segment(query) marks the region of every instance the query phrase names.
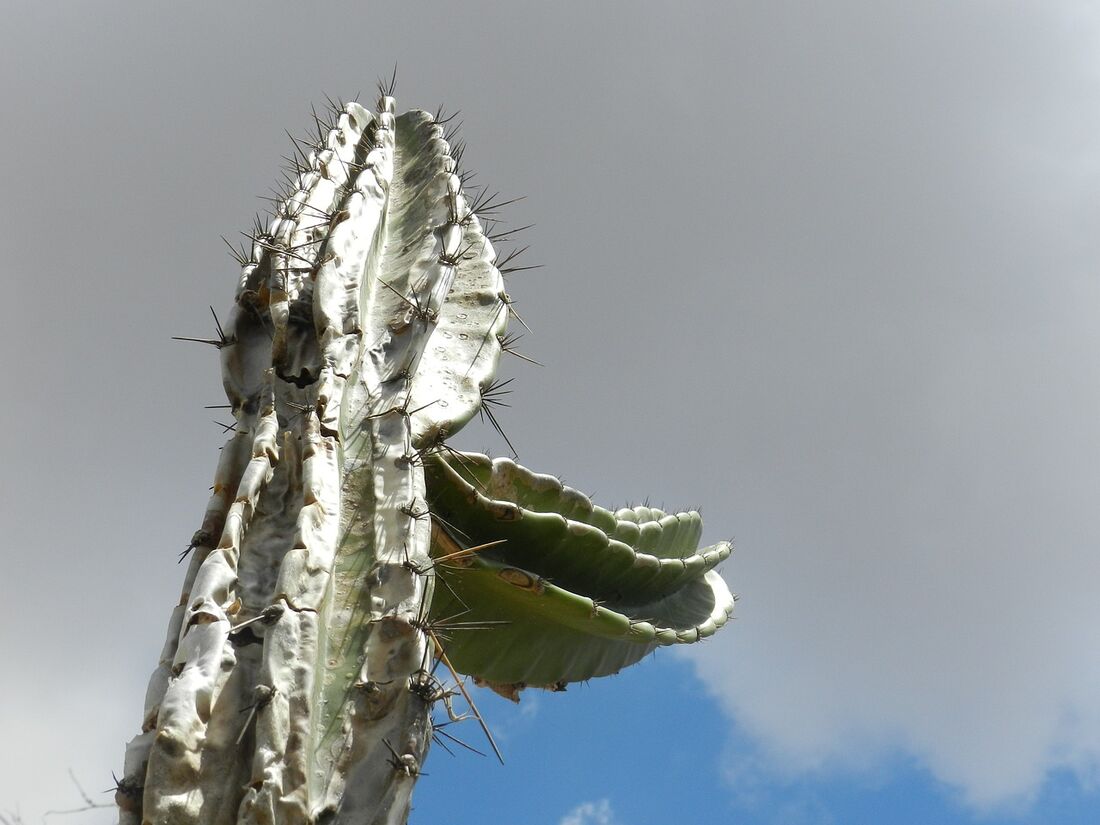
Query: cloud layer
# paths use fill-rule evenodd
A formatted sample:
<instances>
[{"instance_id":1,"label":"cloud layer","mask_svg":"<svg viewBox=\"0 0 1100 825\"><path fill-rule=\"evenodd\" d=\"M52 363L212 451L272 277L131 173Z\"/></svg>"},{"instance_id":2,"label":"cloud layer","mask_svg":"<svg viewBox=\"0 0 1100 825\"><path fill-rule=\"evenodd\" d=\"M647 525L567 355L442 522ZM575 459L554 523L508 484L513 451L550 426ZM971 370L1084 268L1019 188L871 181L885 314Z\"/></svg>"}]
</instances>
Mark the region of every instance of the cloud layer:
<instances>
[{"instance_id":1,"label":"cloud layer","mask_svg":"<svg viewBox=\"0 0 1100 825\"><path fill-rule=\"evenodd\" d=\"M1043 8L1016 3L996 15L961 4L906 12L903 19L836 15L835 26L853 25L834 44L828 33L807 45L804 62L850 61L860 68L833 74L815 96L792 100L805 159L798 171L784 170L773 152L750 181L770 224L785 211L791 231L782 247L758 258L739 294L747 310L734 349L731 443L719 451L732 475L730 495L740 554L729 570L732 586L743 594L739 623L694 657L700 673L740 726L783 771L867 766L894 752L913 754L978 810L1019 805L1034 797L1051 771L1070 770L1091 783L1100 761L1100 661L1096 660L1100 525L1095 499L1100 486L1100 281L1097 236L1100 136L1096 17L1071 4Z\"/></svg>"}]
</instances>

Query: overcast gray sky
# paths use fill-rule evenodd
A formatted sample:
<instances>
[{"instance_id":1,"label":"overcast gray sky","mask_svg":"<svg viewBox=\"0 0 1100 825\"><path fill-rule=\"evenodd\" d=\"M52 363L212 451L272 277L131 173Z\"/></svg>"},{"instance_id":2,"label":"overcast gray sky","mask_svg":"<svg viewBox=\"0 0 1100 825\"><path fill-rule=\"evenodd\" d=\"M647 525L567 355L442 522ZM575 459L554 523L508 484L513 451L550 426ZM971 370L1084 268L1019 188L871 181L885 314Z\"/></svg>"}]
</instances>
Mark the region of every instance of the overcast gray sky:
<instances>
[{"instance_id":1,"label":"overcast gray sky","mask_svg":"<svg viewBox=\"0 0 1100 825\"><path fill-rule=\"evenodd\" d=\"M523 461L617 505L649 496L655 504L702 506L710 541L734 535L738 552L723 572L741 598L737 623L691 655L699 675L769 761L731 765L737 771L863 769L897 753L920 761L978 811L1022 804L1058 769L1095 780L1100 753L1099 567L1100 397L1100 349L1100 10L1086 2L772 3L389 4L374 17L364 3L296 4L28 3L0 31L0 247L3 253L4 475L0 645L6 661L0 728L23 745L0 749L0 803L47 807L67 768L98 778L132 733L182 572L173 562L201 516L221 436L204 405L222 401L214 355L168 337L209 333L208 304L227 309L237 274L218 237L246 229L289 146L282 129L305 132L310 102L365 92L398 62L398 108L461 108L469 163L495 188L529 197L512 214L517 223L533 222L531 259L547 267L514 280L509 290L531 328L525 349L548 368L508 365L518 380L503 422ZM458 444L504 450L482 429Z\"/></svg>"}]
</instances>

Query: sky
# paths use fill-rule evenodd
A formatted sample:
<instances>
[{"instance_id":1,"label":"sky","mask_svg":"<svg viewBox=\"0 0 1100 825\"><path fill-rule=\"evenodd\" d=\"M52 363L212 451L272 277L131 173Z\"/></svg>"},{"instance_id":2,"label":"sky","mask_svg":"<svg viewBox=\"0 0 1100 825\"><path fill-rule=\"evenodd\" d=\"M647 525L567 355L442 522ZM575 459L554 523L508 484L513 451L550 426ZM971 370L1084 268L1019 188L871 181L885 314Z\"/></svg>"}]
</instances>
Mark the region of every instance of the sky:
<instances>
[{"instance_id":1,"label":"sky","mask_svg":"<svg viewBox=\"0 0 1100 825\"><path fill-rule=\"evenodd\" d=\"M290 146L283 129L305 133L311 104L372 91L397 64L397 108L458 109L477 182L524 199L509 214L543 268L514 276L508 290L530 328L522 349L546 367L505 361L501 375L516 378L502 422L524 465L560 476L607 507L639 502L702 509L707 544L733 536L736 551L721 571L739 598L736 620L703 645L659 653L617 676L511 704L485 691L478 698L507 762L432 751L410 822L496 822L523 825L664 825L669 822L1091 824L1100 805L1100 513L1100 232L1100 4L1077 2L419 3L83 3L23 4L0 31L0 237L5 285L0 342L7 360L3 431L0 666L0 815L35 823L98 825L114 820L109 809L43 815L103 801L132 735L183 572L174 562L201 518L220 442L218 365L212 351L169 338L209 333L209 305L228 310L237 274L221 240L249 227ZM475 423L456 439L457 447L508 453L499 436ZM476 726L460 734L479 747Z\"/></svg>"}]
</instances>

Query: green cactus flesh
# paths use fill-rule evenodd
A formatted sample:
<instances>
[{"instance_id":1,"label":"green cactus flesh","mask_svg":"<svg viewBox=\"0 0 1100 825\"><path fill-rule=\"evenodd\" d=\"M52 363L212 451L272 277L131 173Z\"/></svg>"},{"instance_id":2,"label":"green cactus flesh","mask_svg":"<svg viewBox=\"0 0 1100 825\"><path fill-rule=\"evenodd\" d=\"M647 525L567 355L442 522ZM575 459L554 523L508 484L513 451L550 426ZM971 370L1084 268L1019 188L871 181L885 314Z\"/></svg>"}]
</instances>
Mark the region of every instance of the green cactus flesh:
<instances>
[{"instance_id":1,"label":"green cactus flesh","mask_svg":"<svg viewBox=\"0 0 1100 825\"><path fill-rule=\"evenodd\" d=\"M696 641L726 622L733 600L712 567L729 554L728 544L696 551L701 526L697 512L671 515L643 507L610 513L548 477L535 475L510 462L457 453L443 443L484 406L501 352L510 309L495 251L466 197L442 125L422 110L395 116L393 97L382 95L376 114L353 102L336 108L308 151L302 151L268 226L260 226L244 254L232 313L211 343L220 353L223 384L236 421L221 453L205 515L187 550L193 552L158 665L149 682L141 733L129 743L117 797L122 825L397 825L406 821L412 790L432 736L431 704L443 694L431 672L436 658L491 684L552 686L614 672L661 644Z\"/></svg>"},{"instance_id":2,"label":"green cactus flesh","mask_svg":"<svg viewBox=\"0 0 1100 825\"><path fill-rule=\"evenodd\" d=\"M437 581L431 615L443 630L448 656L458 670L489 682L551 686L611 674L639 660L658 645L693 642L713 634L731 615L734 602L723 580L712 569L731 553L726 542L696 551L702 525L697 511L671 515L645 506L611 512L595 506L583 494L564 486L553 476L535 474L509 460L453 451L431 457L426 468L430 505L438 520L432 541Z\"/></svg>"}]
</instances>

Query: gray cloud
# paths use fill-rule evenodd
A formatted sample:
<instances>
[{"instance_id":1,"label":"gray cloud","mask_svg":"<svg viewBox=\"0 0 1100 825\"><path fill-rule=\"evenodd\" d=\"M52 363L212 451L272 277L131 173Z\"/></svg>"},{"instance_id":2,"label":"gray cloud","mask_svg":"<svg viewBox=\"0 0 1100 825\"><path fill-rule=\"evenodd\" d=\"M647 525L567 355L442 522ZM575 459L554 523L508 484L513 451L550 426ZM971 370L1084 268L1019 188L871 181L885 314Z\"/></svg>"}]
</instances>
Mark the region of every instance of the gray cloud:
<instances>
[{"instance_id":1,"label":"gray cloud","mask_svg":"<svg viewBox=\"0 0 1100 825\"><path fill-rule=\"evenodd\" d=\"M1069 10L1027 10L1015 4L1008 14L913 13L939 24L869 31L845 40L849 56L874 48L881 58L851 75L829 73L820 105L799 98L791 107L806 124L797 142L811 156L792 174L777 151L752 185L764 199L773 249L753 242L758 265L741 287L744 325L733 352L754 354L733 366L738 422L719 454L733 469L740 555L732 579L745 596L739 627L696 656L697 667L737 720L785 770L869 762L875 752L909 751L981 809L1033 797L1048 772L1063 767L1093 776L1100 747L1096 700L1099 673L1088 655L1100 616L1092 587L1099 525L1089 498L1097 486L1097 248L1089 223L1097 215L1096 21ZM786 222L775 194L800 188L809 196L791 198ZM829 65L818 40L803 59Z\"/></svg>"}]
</instances>

